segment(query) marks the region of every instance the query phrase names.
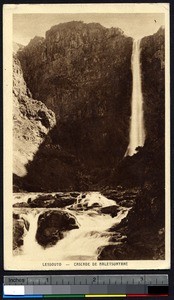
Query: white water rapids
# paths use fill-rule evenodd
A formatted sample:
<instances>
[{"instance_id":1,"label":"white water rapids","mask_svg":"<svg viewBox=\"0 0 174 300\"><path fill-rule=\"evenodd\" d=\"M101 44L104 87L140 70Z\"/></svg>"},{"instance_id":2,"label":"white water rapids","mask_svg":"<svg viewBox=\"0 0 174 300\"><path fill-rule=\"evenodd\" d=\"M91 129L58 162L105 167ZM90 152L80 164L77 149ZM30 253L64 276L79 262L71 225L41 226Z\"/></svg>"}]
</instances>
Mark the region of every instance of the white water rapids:
<instances>
[{"instance_id":1,"label":"white water rapids","mask_svg":"<svg viewBox=\"0 0 174 300\"><path fill-rule=\"evenodd\" d=\"M29 221L30 227L24 238L24 244L20 253L14 256L14 260L20 260L22 255L25 259L30 261L37 260L48 261L59 260L96 260L98 254L97 249L101 246L105 246L112 243L108 242L113 233L107 232L108 229L119 222L126 217L129 209L120 207L120 211L118 212L117 216L113 218L107 214L103 214L96 209L98 208L90 208L94 203L98 203L102 207L117 205L116 202L108 199L97 192L92 192L87 194L85 199L82 199L81 204L88 202L89 209L85 211L68 210L68 207L64 210L75 216L79 225L79 229L76 229L65 232L64 238L58 241L56 245L45 249L37 243L35 238L37 227L37 223L39 215L44 212L50 210L47 208L38 208L30 209L24 217Z\"/></svg>"},{"instance_id":2,"label":"white water rapids","mask_svg":"<svg viewBox=\"0 0 174 300\"><path fill-rule=\"evenodd\" d=\"M132 98L131 117L130 128L129 143L125 156L131 156L137 152L136 149L139 145L140 147L144 146L145 138L144 118L143 103L142 87L141 76L140 52L140 44L141 40L134 40L133 44L132 61L131 59L132 69L133 83L132 94Z\"/></svg>"}]
</instances>

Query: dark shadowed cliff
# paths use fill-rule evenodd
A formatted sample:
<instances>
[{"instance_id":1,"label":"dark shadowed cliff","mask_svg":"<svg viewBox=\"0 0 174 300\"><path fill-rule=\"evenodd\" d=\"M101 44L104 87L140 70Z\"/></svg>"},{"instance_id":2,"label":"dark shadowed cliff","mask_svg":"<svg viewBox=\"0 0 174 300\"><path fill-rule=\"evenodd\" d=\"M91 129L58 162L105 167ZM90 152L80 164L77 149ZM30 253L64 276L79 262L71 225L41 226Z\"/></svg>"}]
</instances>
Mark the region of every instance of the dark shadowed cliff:
<instances>
[{"instance_id":1,"label":"dark shadowed cliff","mask_svg":"<svg viewBox=\"0 0 174 300\"><path fill-rule=\"evenodd\" d=\"M107 29L99 24L85 24L81 22L70 22L54 26L46 32L46 38L35 37L22 51L18 52L18 57L21 63L25 80L34 97L44 102L48 108L54 111L57 121L57 125L50 133L46 147L42 146L37 155L37 174L35 170L35 162L29 166L28 173L26 180L37 182L38 190L42 184L47 189L94 189L109 182L110 175L126 151L129 135L129 128L130 106L132 79L131 68L132 38L126 37L120 29L113 28ZM64 175L65 183L59 184L62 171L58 159L63 155L66 164L66 152L69 157L69 169L77 160L78 166L73 177L77 177L76 186L67 182ZM60 148L64 151L60 154Z\"/></svg>"},{"instance_id":2,"label":"dark shadowed cliff","mask_svg":"<svg viewBox=\"0 0 174 300\"><path fill-rule=\"evenodd\" d=\"M154 35L143 38L141 43L142 49L141 57L142 61L142 83L144 102L145 121L146 133L148 141L152 142L157 139L164 139L165 121L165 43L164 28L161 27Z\"/></svg>"},{"instance_id":3,"label":"dark shadowed cliff","mask_svg":"<svg viewBox=\"0 0 174 300\"><path fill-rule=\"evenodd\" d=\"M27 85L36 99L40 99L46 106L54 111L58 123L51 131L40 147L32 162L27 167L27 175L21 180L26 190L42 191L99 189L108 185L113 187L119 184L134 186L139 185L143 186L146 181L152 181L158 177L164 185L164 53L164 31L162 27L156 34L142 39L141 44L142 84L144 101L146 136L145 148L136 155L123 159L128 144L132 85L131 63L132 47L132 39L125 36L120 29L107 29L99 24L85 24L81 22L71 22L53 26L46 34L46 38L36 37L24 48L18 52L18 57L21 63Z\"/></svg>"}]
</instances>

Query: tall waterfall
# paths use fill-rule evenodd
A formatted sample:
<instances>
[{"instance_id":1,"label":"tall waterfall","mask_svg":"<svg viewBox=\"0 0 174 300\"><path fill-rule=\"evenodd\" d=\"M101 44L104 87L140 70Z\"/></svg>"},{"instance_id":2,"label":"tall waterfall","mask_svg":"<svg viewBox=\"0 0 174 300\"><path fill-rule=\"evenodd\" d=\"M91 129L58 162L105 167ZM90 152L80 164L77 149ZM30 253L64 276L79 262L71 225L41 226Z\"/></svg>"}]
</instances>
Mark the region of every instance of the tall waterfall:
<instances>
[{"instance_id":1,"label":"tall waterfall","mask_svg":"<svg viewBox=\"0 0 174 300\"><path fill-rule=\"evenodd\" d=\"M140 44L141 40L134 40L133 45L132 59L131 61L132 67L133 83L132 94L131 115L130 130L129 139L129 143L125 156L131 156L137 152L136 149L139 146L144 146L145 136L144 120L143 103L143 99L141 81L141 76L140 55Z\"/></svg>"}]
</instances>

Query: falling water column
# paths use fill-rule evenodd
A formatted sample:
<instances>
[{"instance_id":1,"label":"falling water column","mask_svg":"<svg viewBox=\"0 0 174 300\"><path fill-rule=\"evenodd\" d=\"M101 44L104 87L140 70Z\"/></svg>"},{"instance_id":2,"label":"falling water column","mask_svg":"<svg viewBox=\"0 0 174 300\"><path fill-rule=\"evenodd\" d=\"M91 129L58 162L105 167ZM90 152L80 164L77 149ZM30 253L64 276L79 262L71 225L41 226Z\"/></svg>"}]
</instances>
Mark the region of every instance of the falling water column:
<instances>
[{"instance_id":1,"label":"falling water column","mask_svg":"<svg viewBox=\"0 0 174 300\"><path fill-rule=\"evenodd\" d=\"M132 92L131 116L130 128L129 141L129 145L126 152L125 156L131 156L137 152L136 149L139 145L140 147L144 146L145 136L144 120L143 101L142 89L141 78L140 54L140 44L141 40L134 40L133 45L133 49L131 62L132 68L133 81Z\"/></svg>"}]
</instances>

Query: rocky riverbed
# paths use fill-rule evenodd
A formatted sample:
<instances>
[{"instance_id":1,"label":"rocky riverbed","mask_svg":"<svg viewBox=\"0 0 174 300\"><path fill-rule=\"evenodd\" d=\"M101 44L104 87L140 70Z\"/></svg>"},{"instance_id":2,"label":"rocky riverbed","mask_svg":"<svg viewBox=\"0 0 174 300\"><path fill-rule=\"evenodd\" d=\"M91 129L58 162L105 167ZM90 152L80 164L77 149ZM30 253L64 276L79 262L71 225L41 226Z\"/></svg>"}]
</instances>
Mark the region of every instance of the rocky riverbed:
<instances>
[{"instance_id":1,"label":"rocky riverbed","mask_svg":"<svg viewBox=\"0 0 174 300\"><path fill-rule=\"evenodd\" d=\"M51 258L53 254L56 259L88 259L86 260L98 259L101 247L106 247L109 245L119 245L125 242L126 236L117 232L111 232L110 228L120 223L120 221L126 217L131 208L131 204L135 201L136 191L132 192L115 191L112 190L102 193L96 192L89 192L49 193L45 194L41 193L18 193L14 194L13 215L13 247L15 256L21 255L25 255L29 256L33 253L32 249L36 247L39 253L46 250L43 254ZM30 246L32 251L29 250Z\"/></svg>"},{"instance_id":2,"label":"rocky riverbed","mask_svg":"<svg viewBox=\"0 0 174 300\"><path fill-rule=\"evenodd\" d=\"M148 218L143 212L141 193L141 189L123 189L120 187L114 190L103 190L102 193L97 192L35 193L18 193L14 194L13 215L13 249L15 258L21 255L25 255L28 259L35 260L41 259L42 256L48 260L111 260L164 259L164 228L157 226L153 227L146 219ZM154 212L154 206L150 207ZM135 223L140 225L134 227ZM144 210L147 211L147 206ZM139 215L136 214L139 210Z\"/></svg>"}]
</instances>

